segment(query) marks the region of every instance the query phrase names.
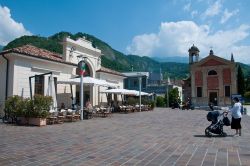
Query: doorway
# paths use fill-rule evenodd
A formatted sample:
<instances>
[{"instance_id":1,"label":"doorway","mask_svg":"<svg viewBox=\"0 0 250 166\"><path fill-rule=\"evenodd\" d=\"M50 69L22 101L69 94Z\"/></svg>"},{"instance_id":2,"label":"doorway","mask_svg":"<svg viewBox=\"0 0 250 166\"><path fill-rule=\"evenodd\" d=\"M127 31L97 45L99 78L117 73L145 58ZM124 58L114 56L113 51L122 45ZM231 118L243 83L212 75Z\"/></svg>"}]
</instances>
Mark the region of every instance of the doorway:
<instances>
[{"instance_id":1,"label":"doorway","mask_svg":"<svg viewBox=\"0 0 250 166\"><path fill-rule=\"evenodd\" d=\"M215 107L216 106L218 105L218 103L217 92L210 92L209 95L209 103L213 103Z\"/></svg>"}]
</instances>

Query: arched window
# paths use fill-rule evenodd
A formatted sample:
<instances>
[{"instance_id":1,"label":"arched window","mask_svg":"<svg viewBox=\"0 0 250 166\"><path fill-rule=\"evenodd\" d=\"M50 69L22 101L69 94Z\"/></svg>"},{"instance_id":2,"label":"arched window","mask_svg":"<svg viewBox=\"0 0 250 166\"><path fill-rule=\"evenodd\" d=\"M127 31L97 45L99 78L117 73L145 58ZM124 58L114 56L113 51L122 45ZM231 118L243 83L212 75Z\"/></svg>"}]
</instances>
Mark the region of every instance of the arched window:
<instances>
[{"instance_id":1,"label":"arched window","mask_svg":"<svg viewBox=\"0 0 250 166\"><path fill-rule=\"evenodd\" d=\"M210 70L208 73L208 75L217 75L217 72L214 70Z\"/></svg>"}]
</instances>

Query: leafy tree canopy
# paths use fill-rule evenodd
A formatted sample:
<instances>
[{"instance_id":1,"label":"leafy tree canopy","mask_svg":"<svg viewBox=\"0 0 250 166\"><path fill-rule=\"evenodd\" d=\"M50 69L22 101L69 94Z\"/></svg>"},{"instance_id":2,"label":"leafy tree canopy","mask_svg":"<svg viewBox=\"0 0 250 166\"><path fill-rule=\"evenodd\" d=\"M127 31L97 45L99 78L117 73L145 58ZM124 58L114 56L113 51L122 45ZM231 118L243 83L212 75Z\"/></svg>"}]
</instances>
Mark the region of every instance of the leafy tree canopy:
<instances>
[{"instance_id":1,"label":"leafy tree canopy","mask_svg":"<svg viewBox=\"0 0 250 166\"><path fill-rule=\"evenodd\" d=\"M245 80L243 72L240 65L239 64L238 69L237 81L238 89L238 93L242 95L243 96L245 92Z\"/></svg>"}]
</instances>

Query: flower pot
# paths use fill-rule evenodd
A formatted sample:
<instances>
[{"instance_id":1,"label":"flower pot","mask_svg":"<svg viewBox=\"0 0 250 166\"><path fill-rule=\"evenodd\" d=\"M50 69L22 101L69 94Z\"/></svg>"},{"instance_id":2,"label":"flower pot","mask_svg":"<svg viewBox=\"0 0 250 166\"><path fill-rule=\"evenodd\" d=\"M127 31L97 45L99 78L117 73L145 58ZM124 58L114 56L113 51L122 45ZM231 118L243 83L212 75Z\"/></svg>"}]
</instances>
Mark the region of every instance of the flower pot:
<instances>
[{"instance_id":1,"label":"flower pot","mask_svg":"<svg viewBox=\"0 0 250 166\"><path fill-rule=\"evenodd\" d=\"M45 126L46 124L46 118L29 118L29 125L40 126Z\"/></svg>"}]
</instances>

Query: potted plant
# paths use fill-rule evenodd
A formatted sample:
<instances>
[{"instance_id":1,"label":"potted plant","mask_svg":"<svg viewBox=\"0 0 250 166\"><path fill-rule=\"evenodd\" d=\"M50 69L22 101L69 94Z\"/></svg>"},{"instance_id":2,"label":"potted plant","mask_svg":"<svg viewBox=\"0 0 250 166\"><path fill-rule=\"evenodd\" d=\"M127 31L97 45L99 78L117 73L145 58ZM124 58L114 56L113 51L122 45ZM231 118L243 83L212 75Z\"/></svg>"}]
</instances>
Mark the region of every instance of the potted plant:
<instances>
[{"instance_id":1,"label":"potted plant","mask_svg":"<svg viewBox=\"0 0 250 166\"><path fill-rule=\"evenodd\" d=\"M18 124L22 124L22 125L27 123L27 121L25 117L25 105L23 101L23 98L19 96L12 96L8 98L5 103L5 113L8 118L8 122L12 122L12 124L15 120Z\"/></svg>"},{"instance_id":2,"label":"potted plant","mask_svg":"<svg viewBox=\"0 0 250 166\"><path fill-rule=\"evenodd\" d=\"M29 103L29 114L28 112L29 120L29 124L32 125L41 126L45 126L46 124L46 119L49 115L49 109L52 103L52 97L50 96L35 95L33 100Z\"/></svg>"},{"instance_id":3,"label":"potted plant","mask_svg":"<svg viewBox=\"0 0 250 166\"><path fill-rule=\"evenodd\" d=\"M25 99L21 98L22 100L20 102L20 108L16 113L17 120L17 124L24 125L28 125L29 114L27 113L29 113L31 100L28 98Z\"/></svg>"}]
</instances>

